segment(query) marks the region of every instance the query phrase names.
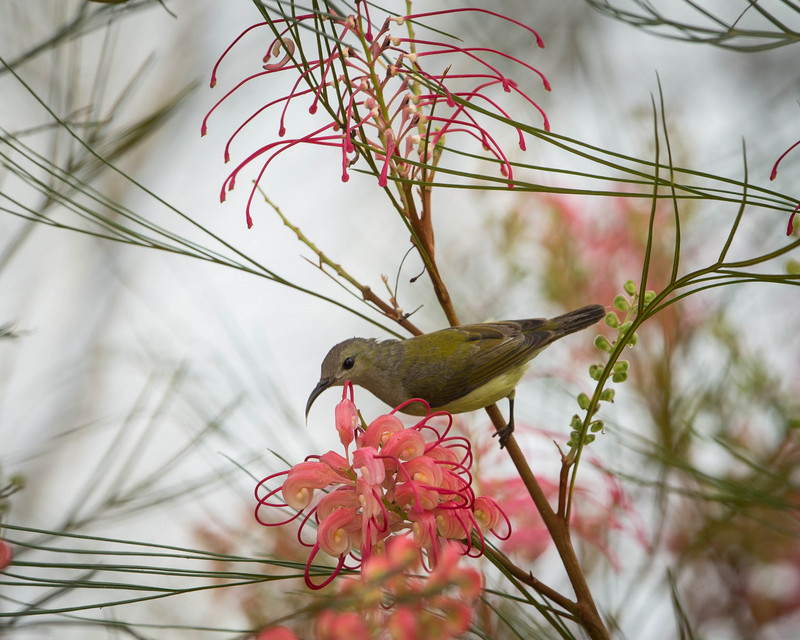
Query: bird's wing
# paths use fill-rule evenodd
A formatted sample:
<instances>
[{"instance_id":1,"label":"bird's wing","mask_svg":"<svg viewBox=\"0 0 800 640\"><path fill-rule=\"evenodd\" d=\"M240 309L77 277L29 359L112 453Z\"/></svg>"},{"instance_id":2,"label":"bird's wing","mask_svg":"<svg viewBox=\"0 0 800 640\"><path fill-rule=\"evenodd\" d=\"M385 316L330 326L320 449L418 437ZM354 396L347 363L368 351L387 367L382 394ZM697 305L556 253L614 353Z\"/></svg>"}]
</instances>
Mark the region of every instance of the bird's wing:
<instances>
[{"instance_id":1,"label":"bird's wing","mask_svg":"<svg viewBox=\"0 0 800 640\"><path fill-rule=\"evenodd\" d=\"M448 341L432 339L429 343L420 340L419 349L425 350L424 357L425 366L412 366L406 378L406 390L410 397L421 397L435 407L445 405L484 385L496 376L513 367L523 365L552 340L553 331L528 329L523 333L519 324L512 321L506 321L461 326L447 331L454 332ZM464 365L455 367L446 364L455 361Z\"/></svg>"}]
</instances>

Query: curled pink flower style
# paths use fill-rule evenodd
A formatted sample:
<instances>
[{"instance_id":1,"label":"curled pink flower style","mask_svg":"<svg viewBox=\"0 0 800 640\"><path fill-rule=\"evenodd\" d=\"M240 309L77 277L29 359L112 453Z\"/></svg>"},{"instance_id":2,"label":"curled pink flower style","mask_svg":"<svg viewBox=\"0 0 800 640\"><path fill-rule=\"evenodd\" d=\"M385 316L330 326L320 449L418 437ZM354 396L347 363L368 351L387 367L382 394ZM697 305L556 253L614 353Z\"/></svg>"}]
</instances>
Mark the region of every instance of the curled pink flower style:
<instances>
[{"instance_id":1,"label":"curled pink flower style","mask_svg":"<svg viewBox=\"0 0 800 640\"><path fill-rule=\"evenodd\" d=\"M354 563L350 568L355 568L383 550L390 539L405 538L428 568L435 571L449 542L464 555L476 556L482 554L485 531L503 539L510 535L510 525L500 506L490 497L475 497L470 470L472 455L470 444L465 438L448 435L453 417L443 412L428 415L413 426L406 428L393 412L380 416L364 429L352 415L356 415L352 384L344 385L343 397L336 409L336 426L345 449L345 457L332 451L319 456L312 456L288 470L265 477L256 487L256 520L266 526L278 526L302 517L298 535L299 542L312 549L305 571L306 584L312 588L322 588L339 574L349 557ZM338 565L329 578L320 584L313 583L310 576L312 563L319 551L338 559ZM288 508L296 512L290 516L273 523L268 515L274 510ZM448 424L441 432L430 423L437 417L444 417ZM273 479L285 476L283 483L276 488L267 488ZM308 528L315 528L312 542L306 541ZM353 441L357 445L351 455L346 449ZM351 438L343 433L345 424L351 429Z\"/></svg>"},{"instance_id":2,"label":"curled pink flower style","mask_svg":"<svg viewBox=\"0 0 800 640\"><path fill-rule=\"evenodd\" d=\"M793 144L781 154L773 166L770 176L770 180L774 180L776 178L779 165L786 156L794 149L800 145L800 140L799 140ZM799 203L790 216L787 227L787 235L791 235L794 231L793 222L795 217L800 210L800 205Z\"/></svg>"},{"instance_id":3,"label":"curled pink flower style","mask_svg":"<svg viewBox=\"0 0 800 640\"><path fill-rule=\"evenodd\" d=\"M500 101L504 94L516 95L539 112L545 129L550 129L545 113L516 80L505 75L495 60L513 64L522 74L531 75L549 92L550 86L544 75L530 64L494 48L465 46L460 39L446 35L438 28L425 32L439 35L443 40L416 38L414 31L443 16L466 12L477 13L488 19L499 20L528 33L538 48L544 46L540 36L532 29L501 14L481 8L459 8L403 15L388 14L379 28L370 17L366 0L355 0L357 14L344 16L332 10L273 19L247 27L229 46L215 65L210 84L216 86L219 66L241 39L253 32L268 31L273 39L260 70L239 81L214 105L203 120L200 134L205 135L210 116L242 86L280 74L292 74L291 87L286 95L273 97L253 112L229 137L223 154L226 162L230 161L232 144L252 122L269 110L280 110L277 137L262 144L237 164L222 185L221 201L234 186L239 173L252 163L260 163L246 206L247 225L252 227L251 206L257 187L273 159L286 150L306 144L339 149L343 182L349 179L348 169L363 156L378 175L379 186L386 187L389 180L430 182L444 145L445 136L465 136L478 142L513 188L513 168L498 139L481 122L512 119ZM311 115L319 113L320 126L287 138L287 117L300 99L309 101L306 108ZM522 130L517 128L518 144L523 151L526 147ZM307 47L303 45L304 37L313 37Z\"/></svg>"}]
</instances>

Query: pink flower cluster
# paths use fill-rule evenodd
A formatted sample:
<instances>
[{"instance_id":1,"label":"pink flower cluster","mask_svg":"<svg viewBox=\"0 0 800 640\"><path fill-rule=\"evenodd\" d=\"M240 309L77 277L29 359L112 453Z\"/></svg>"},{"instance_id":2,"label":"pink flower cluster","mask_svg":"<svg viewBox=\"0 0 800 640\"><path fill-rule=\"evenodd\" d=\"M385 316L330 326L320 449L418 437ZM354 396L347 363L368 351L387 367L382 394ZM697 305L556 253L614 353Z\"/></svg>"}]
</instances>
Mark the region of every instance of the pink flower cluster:
<instances>
[{"instance_id":1,"label":"pink flower cluster","mask_svg":"<svg viewBox=\"0 0 800 640\"><path fill-rule=\"evenodd\" d=\"M433 569L440 563L446 541L457 541L461 554L477 556L482 553L484 531L490 531L502 540L510 535L510 523L496 501L489 497L476 497L471 487L472 449L466 439L448 435L453 417L443 412L428 415L414 426L406 428L393 412L380 416L365 428L360 425L357 410L352 399L353 389L349 381L345 386L342 400L336 408L336 427L345 450L344 456L333 451L310 457L286 471L271 475L259 482L256 488L256 519L266 526L282 525L302 517L297 539L312 550L306 566L305 581L310 588L323 588L344 568L352 569L384 551L387 540L399 536L408 537L429 569ZM336 569L320 584L314 584L310 575L313 561L320 550L339 560ZM287 507L296 511L288 518L276 523L268 521L269 512ZM429 424L435 416L443 416L449 421L442 434ZM303 534L310 522L316 527L314 542L305 542ZM281 487L267 489L269 482L280 476L286 476ZM346 566L347 557L353 558L353 566ZM355 442L356 447L351 456L348 448ZM275 500L279 492L284 501Z\"/></svg>"},{"instance_id":2,"label":"pink flower cluster","mask_svg":"<svg viewBox=\"0 0 800 640\"><path fill-rule=\"evenodd\" d=\"M494 58L512 62L524 71L533 73L542 83L545 90L551 89L543 74L527 63L495 49L463 46L459 39L443 35L442 30L430 30L441 35L444 41L417 39L410 28L396 36L390 29L460 12L472 12L504 21L529 33L538 47L545 46L535 30L498 13L478 8L463 8L404 15L389 15L375 32L365 0L356 0L357 15L339 16L329 7L329 13L311 13L254 24L239 35L221 56L212 73L211 86L216 86L218 66L232 49L247 33L264 27L275 35L264 59L263 69L239 82L216 103L203 120L200 134L205 135L209 116L237 90L251 81L287 71L297 74L288 94L272 99L252 113L231 135L225 147L225 161L229 162L231 144L248 124L272 107L282 106L277 140L265 143L238 163L223 184L220 196L233 189L240 170L260 157L261 165L247 203L247 224L251 226L250 208L257 186L270 163L279 154L298 145L312 144L340 149L343 181L349 180L348 168L367 151L380 163L379 184L385 187L390 176L400 180L431 180L424 172L433 168L446 134L464 134L478 141L513 187L512 165L495 137L480 122L486 118L512 119L490 91L498 86L502 93L517 94L541 114L545 130L550 126L542 109L490 60ZM300 97L310 97L309 113L316 114L320 106L325 117L321 126L298 137L285 138L287 111ZM445 57L441 72L428 72L421 65ZM315 33L318 37L304 49L300 33ZM453 55L470 64L463 70L454 68ZM522 131L517 129L520 149L526 149Z\"/></svg>"},{"instance_id":3,"label":"pink flower cluster","mask_svg":"<svg viewBox=\"0 0 800 640\"><path fill-rule=\"evenodd\" d=\"M460 637L469 629L475 606L483 590L483 581L477 570L459 566L461 551L453 544L445 545L436 568L428 574L419 574L419 553L413 541L407 536L393 538L387 543L386 555L374 555L364 562L360 579L344 580L336 598L337 608L322 609L314 623L314 637L318 640L413 640L447 640ZM257 640L296 640L297 636L285 626L262 630Z\"/></svg>"},{"instance_id":4,"label":"pink flower cluster","mask_svg":"<svg viewBox=\"0 0 800 640\"><path fill-rule=\"evenodd\" d=\"M322 609L315 621L315 639L320 640L359 640L396 639L445 640L460 637L469 629L475 605L482 593L483 585L481 576L475 569L458 566L461 552L455 544L445 544L438 563L431 573L419 574L420 557L414 542L407 536L393 537L387 544L386 555L374 555L364 562L360 579L343 580L336 599L337 607ZM256 640L298 640L294 632L285 627L274 627L261 630Z\"/></svg>"}]
</instances>

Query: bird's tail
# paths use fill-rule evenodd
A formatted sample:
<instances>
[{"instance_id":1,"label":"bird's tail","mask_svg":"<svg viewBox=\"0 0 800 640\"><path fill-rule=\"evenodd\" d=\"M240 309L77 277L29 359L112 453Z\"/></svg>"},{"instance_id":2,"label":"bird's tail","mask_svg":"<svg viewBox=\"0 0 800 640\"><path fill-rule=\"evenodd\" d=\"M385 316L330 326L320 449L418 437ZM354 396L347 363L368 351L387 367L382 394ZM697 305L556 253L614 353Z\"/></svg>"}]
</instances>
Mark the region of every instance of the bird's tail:
<instances>
[{"instance_id":1,"label":"bird's tail","mask_svg":"<svg viewBox=\"0 0 800 640\"><path fill-rule=\"evenodd\" d=\"M603 318L606 314L605 308L600 305L589 305L553 318L548 322L554 325L553 330L559 337L567 335L581 330L596 323Z\"/></svg>"}]
</instances>

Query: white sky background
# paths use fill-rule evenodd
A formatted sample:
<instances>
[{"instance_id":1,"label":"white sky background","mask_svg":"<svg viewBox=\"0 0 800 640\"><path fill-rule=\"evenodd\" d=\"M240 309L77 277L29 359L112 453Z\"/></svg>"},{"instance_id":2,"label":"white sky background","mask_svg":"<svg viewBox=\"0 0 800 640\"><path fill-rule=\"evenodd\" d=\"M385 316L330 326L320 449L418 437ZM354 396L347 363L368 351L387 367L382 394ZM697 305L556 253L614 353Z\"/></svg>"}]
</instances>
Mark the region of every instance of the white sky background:
<instances>
[{"instance_id":1,"label":"white sky background","mask_svg":"<svg viewBox=\"0 0 800 640\"><path fill-rule=\"evenodd\" d=\"M98 452L107 452L116 426L129 419L129 437L119 450L147 442L135 473L166 456L230 403L239 402L226 423L236 439L214 438L176 479L201 475L211 468L231 470L236 480L226 502L192 498L168 527L170 542L181 543L187 524L201 512L212 518L245 518L250 505L249 479L219 454L231 456L259 477L280 467L272 458L248 459L272 447L292 461L339 446L330 428L337 391L329 391L316 402L307 428L302 425L305 402L318 377L321 358L336 341L355 335L381 336L377 328L323 302L237 271L38 226L0 272L0 323L14 322L22 338L0 343L0 474L24 473L29 487L14 499L11 521L53 529L86 490L83 480L99 486L111 478L92 479ZM526 60L547 74L554 91L530 90L546 109L554 131L639 157L650 135L649 103L660 76L672 132L685 147L692 164L713 173L740 178L742 138L747 141L752 181L765 185L774 159L800 136L799 86L794 48L748 55L653 37L595 14L582 1L489 3L538 29L548 47ZM246 40L223 66L216 90L206 87L211 67L228 42L260 16L248 1L166 0L177 21L157 5L112 29L116 40L107 95L112 98L152 52L154 61L122 115L133 117L196 78L203 84L143 152L121 164L135 179L248 254L297 283L339 297L339 291L300 257L311 255L264 205L255 204L254 229L245 228L244 211L250 175L243 175L225 204L218 203L218 191L229 167L222 165L222 147L230 132L266 98L264 88L236 96L211 119L208 137L199 138L200 121L208 108L244 75L235 68L249 53L260 58L264 48L256 37ZM333 259L379 291L381 272L393 278L407 246L406 233L373 181L353 173L349 183L341 184L339 154L299 148L281 156L262 183L273 201ZM479 249L481 218L509 206L514 196L456 191L438 194L437 244L444 273L456 281L461 266L448 263L448 242ZM21 0L0 8L0 55L11 60L72 12L44 0ZM11 77L0 78L0 126L13 132L48 121L45 114ZM20 69L43 97L65 94L64 83L73 82L69 62L46 54ZM418 272L418 260L410 258L405 268L401 304L408 309L426 303L416 320L427 330L444 326L422 278L412 287L407 279ZM544 308L535 289L497 297L496 318L541 315L559 310ZM97 50L86 44L79 53L75 106L88 104ZM186 375L176 400L151 433L146 426L174 372L183 367ZM99 182L137 212L164 217L152 201L110 179ZM789 192L797 174L799 152L787 160L774 187ZM0 215L0 252L23 225L16 219ZM126 524L116 535L152 539L152 523ZM566 425L573 407L543 409L551 425ZM357 403L371 416L382 407L357 390ZM519 392L522 416L539 408ZM462 306L479 314L481 292ZM533 144L523 160L534 163L542 145ZM240 140L234 159L255 148ZM470 288L457 281L452 290L464 296ZM559 367L557 346L547 367ZM292 122L296 132L305 130L299 117ZM783 312L797 310L796 295ZM775 331L788 339L792 332L779 326ZM11 182L0 172L0 191ZM275 135L265 120L263 136ZM90 40L99 47L103 30ZM599 455L610 444L598 442Z\"/></svg>"}]
</instances>

